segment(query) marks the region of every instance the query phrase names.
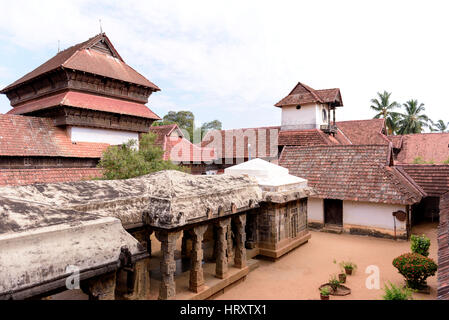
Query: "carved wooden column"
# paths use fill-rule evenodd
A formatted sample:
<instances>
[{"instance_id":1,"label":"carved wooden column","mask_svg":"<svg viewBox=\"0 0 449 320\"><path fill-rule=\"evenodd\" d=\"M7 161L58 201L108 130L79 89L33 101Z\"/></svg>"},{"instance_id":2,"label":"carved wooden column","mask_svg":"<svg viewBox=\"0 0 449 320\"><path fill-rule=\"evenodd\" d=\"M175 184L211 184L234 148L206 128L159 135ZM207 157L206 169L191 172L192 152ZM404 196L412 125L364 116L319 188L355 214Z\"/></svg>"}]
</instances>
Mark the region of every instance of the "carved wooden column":
<instances>
[{"instance_id":1,"label":"carved wooden column","mask_svg":"<svg viewBox=\"0 0 449 320\"><path fill-rule=\"evenodd\" d=\"M204 279L202 263L203 259L203 252L202 245L204 234L207 229L208 225L196 226L191 232L192 246L191 256L191 260L190 279L189 286L190 290L197 293L204 290Z\"/></svg>"},{"instance_id":2,"label":"carved wooden column","mask_svg":"<svg viewBox=\"0 0 449 320\"><path fill-rule=\"evenodd\" d=\"M246 240L246 234L245 230L246 222L246 214L242 214L233 218L236 228L236 247L235 254L234 263L237 268L242 268L246 267L246 263L247 261L245 244Z\"/></svg>"},{"instance_id":3,"label":"carved wooden column","mask_svg":"<svg viewBox=\"0 0 449 320\"><path fill-rule=\"evenodd\" d=\"M228 270L227 251L227 239L226 234L227 236L228 226L230 225L231 219L227 218L222 220L217 223L217 244L216 251L217 249L216 256L216 278L224 279L227 275Z\"/></svg>"},{"instance_id":4,"label":"carved wooden column","mask_svg":"<svg viewBox=\"0 0 449 320\"><path fill-rule=\"evenodd\" d=\"M160 264L161 274L162 277L160 286L159 295L159 300L166 300L171 298L176 295L176 286L174 276L176 269L176 263L174 257L176 245L177 240L181 234L180 232L156 231L156 238L161 242L162 260Z\"/></svg>"}]
</instances>

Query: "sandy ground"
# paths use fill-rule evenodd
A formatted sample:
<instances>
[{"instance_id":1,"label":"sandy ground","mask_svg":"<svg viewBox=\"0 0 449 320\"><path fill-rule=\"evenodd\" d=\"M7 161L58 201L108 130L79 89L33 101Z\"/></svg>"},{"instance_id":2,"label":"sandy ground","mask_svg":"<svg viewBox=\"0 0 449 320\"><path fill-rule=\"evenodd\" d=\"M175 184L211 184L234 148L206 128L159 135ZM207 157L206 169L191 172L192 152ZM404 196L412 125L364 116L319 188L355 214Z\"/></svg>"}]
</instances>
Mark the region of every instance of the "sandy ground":
<instances>
[{"instance_id":1,"label":"sandy ground","mask_svg":"<svg viewBox=\"0 0 449 320\"><path fill-rule=\"evenodd\" d=\"M403 278L392 265L392 260L401 254L410 251L410 242L389 240L362 236L316 232L311 231L312 237L309 242L287 254L276 261L259 260L260 267L251 272L244 281L229 289L215 299L240 300L244 299L253 300L263 299L286 300L300 300L319 299L319 292L318 287L328 281L331 275L339 273L339 266L332 261L350 260L358 265L358 269L352 276L348 276L345 285L352 290L351 295L340 297L331 295L331 300L377 300L382 299L384 284L390 281L394 284L403 285ZM437 262L437 223L414 227L413 234L426 234L431 240L430 257ZM369 274L365 273L366 268L371 265L379 266L380 275L380 289L367 289L365 283ZM431 288L430 295L414 293L415 300L436 299L437 275L428 279L428 283ZM51 298L56 299L77 299L84 300L88 297L77 290L71 292L67 291ZM160 243L152 236L152 244L154 256L160 256ZM180 256L181 236L178 240L176 256Z\"/></svg>"},{"instance_id":2,"label":"sandy ground","mask_svg":"<svg viewBox=\"0 0 449 320\"><path fill-rule=\"evenodd\" d=\"M281 258L275 262L260 260L260 267L249 274L245 281L227 290L224 294L215 299L228 299L232 300L247 299L299 299L304 300L319 299L319 292L318 287L328 281L330 275L339 273L339 267L332 261L350 260L357 264L358 268L354 275L348 277L345 285L353 291L347 296L331 296L331 300L377 300L382 299L384 284L390 281L394 284L403 285L403 278L392 265L392 260L399 255L410 251L410 242L381 239L353 235L312 232L312 237L309 242ZM425 233L431 240L430 257L437 262L437 223L416 227L412 233L419 234ZM367 289L365 283L369 274L365 273L366 268L371 265L379 266L380 275L380 289ZM428 283L431 288L430 295L414 293L414 300L436 299L437 277L436 275L428 279Z\"/></svg>"}]
</instances>

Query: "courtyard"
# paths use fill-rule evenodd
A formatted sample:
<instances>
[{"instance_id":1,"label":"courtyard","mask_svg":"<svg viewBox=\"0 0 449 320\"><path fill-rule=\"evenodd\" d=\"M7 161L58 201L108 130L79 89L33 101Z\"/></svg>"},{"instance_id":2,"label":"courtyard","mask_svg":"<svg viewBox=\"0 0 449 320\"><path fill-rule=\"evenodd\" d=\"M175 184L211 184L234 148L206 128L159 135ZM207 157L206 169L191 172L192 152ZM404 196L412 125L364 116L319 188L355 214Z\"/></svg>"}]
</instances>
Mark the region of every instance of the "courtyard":
<instances>
[{"instance_id":1,"label":"courtyard","mask_svg":"<svg viewBox=\"0 0 449 320\"><path fill-rule=\"evenodd\" d=\"M282 300L286 299L301 300L319 299L319 286L327 282L331 274L339 274L339 266L332 261L350 260L357 264L358 268L352 276L348 276L345 285L351 289L351 294L346 296L331 296L330 300L377 300L382 299L384 284L390 282L396 285L402 285L403 278L392 265L392 260L403 253L410 252L410 242L344 234L336 234L312 231L312 237L309 242L279 259L275 262L264 260L259 260L260 266L249 274L244 281L233 287L229 288L214 299L223 299L236 300L246 299L251 300L255 299ZM437 261L437 223L416 226L413 230L413 234L426 234L431 240L430 253L429 257ZM365 273L365 269L371 265L378 266L380 271L380 289L367 289L365 284L366 278L370 275ZM430 294L413 293L413 299L419 300L436 299L437 277L436 275L428 279L428 284L431 288Z\"/></svg>"}]
</instances>

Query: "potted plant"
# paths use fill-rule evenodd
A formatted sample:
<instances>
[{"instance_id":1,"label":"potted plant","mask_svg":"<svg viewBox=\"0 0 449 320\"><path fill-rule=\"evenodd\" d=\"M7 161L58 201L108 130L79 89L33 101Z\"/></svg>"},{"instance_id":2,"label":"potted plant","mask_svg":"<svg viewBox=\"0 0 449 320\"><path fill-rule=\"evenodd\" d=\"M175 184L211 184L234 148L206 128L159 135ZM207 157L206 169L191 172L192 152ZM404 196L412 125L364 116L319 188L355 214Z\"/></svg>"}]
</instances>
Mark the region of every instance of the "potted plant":
<instances>
[{"instance_id":1,"label":"potted plant","mask_svg":"<svg viewBox=\"0 0 449 320\"><path fill-rule=\"evenodd\" d=\"M346 281L346 275L343 271L342 273L338 274L338 276L340 283L345 283ZM335 258L333 261L334 264L337 264L337 262Z\"/></svg>"},{"instance_id":2,"label":"potted plant","mask_svg":"<svg viewBox=\"0 0 449 320\"><path fill-rule=\"evenodd\" d=\"M321 300L329 300L330 291L328 287L324 287L320 289L320 296Z\"/></svg>"},{"instance_id":3,"label":"potted plant","mask_svg":"<svg viewBox=\"0 0 449 320\"><path fill-rule=\"evenodd\" d=\"M333 291L335 292L340 284L340 282L335 275L332 275L328 282Z\"/></svg>"},{"instance_id":4,"label":"potted plant","mask_svg":"<svg viewBox=\"0 0 449 320\"><path fill-rule=\"evenodd\" d=\"M356 264L349 261L343 261L340 263L340 267L341 265L342 269L344 269L346 274L348 275L352 275L353 271L355 271L357 269L357 265Z\"/></svg>"}]
</instances>

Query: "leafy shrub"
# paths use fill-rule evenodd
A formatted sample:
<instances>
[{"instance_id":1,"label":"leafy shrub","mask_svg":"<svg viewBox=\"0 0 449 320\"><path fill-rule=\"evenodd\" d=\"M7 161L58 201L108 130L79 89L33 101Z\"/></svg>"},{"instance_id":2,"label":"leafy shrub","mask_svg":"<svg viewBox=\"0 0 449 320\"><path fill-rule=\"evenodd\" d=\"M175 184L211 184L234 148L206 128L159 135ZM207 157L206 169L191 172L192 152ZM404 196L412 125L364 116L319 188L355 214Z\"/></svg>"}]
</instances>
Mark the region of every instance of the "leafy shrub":
<instances>
[{"instance_id":1,"label":"leafy shrub","mask_svg":"<svg viewBox=\"0 0 449 320\"><path fill-rule=\"evenodd\" d=\"M443 164L449 164L449 157L447 160L443 161Z\"/></svg>"},{"instance_id":2,"label":"leafy shrub","mask_svg":"<svg viewBox=\"0 0 449 320\"><path fill-rule=\"evenodd\" d=\"M104 169L103 178L108 180L123 179L127 179L144 175L163 170L173 170L186 171L186 169L180 166L174 164L170 161L163 160L164 151L159 147L155 145L156 134L151 133L142 134L139 144L139 149L136 149L137 141L131 140L124 144L119 146L110 146L103 154L98 166Z\"/></svg>"},{"instance_id":3,"label":"leafy shrub","mask_svg":"<svg viewBox=\"0 0 449 320\"><path fill-rule=\"evenodd\" d=\"M412 252L420 254L426 257L429 255L430 239L424 235L421 236L411 235L411 250Z\"/></svg>"},{"instance_id":4,"label":"leafy shrub","mask_svg":"<svg viewBox=\"0 0 449 320\"><path fill-rule=\"evenodd\" d=\"M385 285L384 290L385 294L383 295L383 299L386 300L412 300L412 292L414 291L407 287L403 288L398 287L393 284L390 281L390 287L387 286L389 285Z\"/></svg>"},{"instance_id":5,"label":"leafy shrub","mask_svg":"<svg viewBox=\"0 0 449 320\"><path fill-rule=\"evenodd\" d=\"M421 289L426 286L426 279L430 276L435 275L437 268L436 263L431 259L417 253L407 253L398 257L393 260L393 266L397 268L399 273L404 276L405 279L408 286L413 289Z\"/></svg>"}]
</instances>

